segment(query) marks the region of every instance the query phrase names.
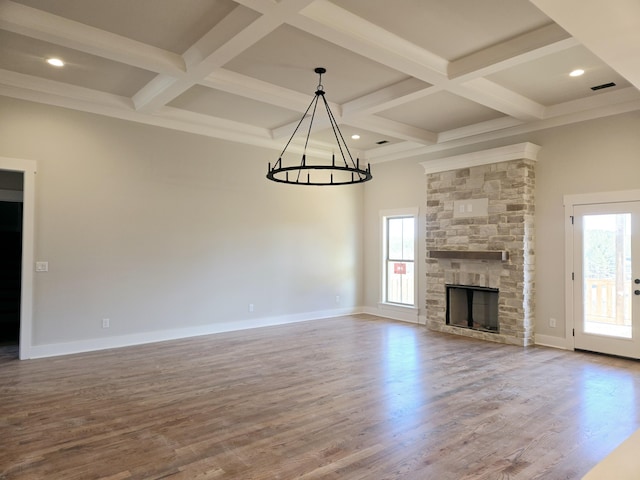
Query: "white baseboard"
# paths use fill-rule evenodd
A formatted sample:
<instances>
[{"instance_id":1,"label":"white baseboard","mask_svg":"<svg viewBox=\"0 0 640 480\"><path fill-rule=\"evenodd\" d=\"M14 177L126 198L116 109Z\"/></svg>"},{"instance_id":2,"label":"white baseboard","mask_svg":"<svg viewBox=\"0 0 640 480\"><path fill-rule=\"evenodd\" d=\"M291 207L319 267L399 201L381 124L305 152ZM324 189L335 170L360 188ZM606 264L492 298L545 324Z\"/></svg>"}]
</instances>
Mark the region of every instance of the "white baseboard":
<instances>
[{"instance_id":1,"label":"white baseboard","mask_svg":"<svg viewBox=\"0 0 640 480\"><path fill-rule=\"evenodd\" d=\"M352 314L364 313L376 316L415 324L426 325L426 316L419 315L418 309L381 304L376 307L366 307L328 310L281 316L242 320L233 322L223 322L183 328L137 333L127 335L52 344L34 345L30 347L28 358L32 359L50 357L138 345L219 333L308 321L318 320ZM565 338L546 335L535 334L535 344L537 345L569 350L574 349Z\"/></svg>"},{"instance_id":2,"label":"white baseboard","mask_svg":"<svg viewBox=\"0 0 640 480\"><path fill-rule=\"evenodd\" d=\"M371 307L363 307L362 311L365 313L381 317L417 324L426 325L426 316L420 316L418 308L400 306L385 304L379 304L377 308Z\"/></svg>"},{"instance_id":3,"label":"white baseboard","mask_svg":"<svg viewBox=\"0 0 640 480\"><path fill-rule=\"evenodd\" d=\"M190 327L137 333L119 336L115 336L97 339L90 339L71 342L39 345L31 346L28 358L33 359L65 355L151 343L219 333L308 321L317 320L353 314L362 313L362 309L339 309L281 316L242 320L231 322L222 322Z\"/></svg>"},{"instance_id":4,"label":"white baseboard","mask_svg":"<svg viewBox=\"0 0 640 480\"><path fill-rule=\"evenodd\" d=\"M558 337L547 335L535 334L534 339L535 345L545 346L567 350L573 350L573 347L568 343L566 339L562 337Z\"/></svg>"}]
</instances>

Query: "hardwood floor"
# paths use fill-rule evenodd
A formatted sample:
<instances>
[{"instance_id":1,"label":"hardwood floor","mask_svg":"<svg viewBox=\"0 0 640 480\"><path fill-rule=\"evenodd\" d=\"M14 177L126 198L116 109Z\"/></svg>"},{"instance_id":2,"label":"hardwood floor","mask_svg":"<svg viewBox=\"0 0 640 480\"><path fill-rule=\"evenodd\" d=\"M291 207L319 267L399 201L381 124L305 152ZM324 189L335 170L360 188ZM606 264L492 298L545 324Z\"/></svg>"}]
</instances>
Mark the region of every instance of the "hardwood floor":
<instances>
[{"instance_id":1,"label":"hardwood floor","mask_svg":"<svg viewBox=\"0 0 640 480\"><path fill-rule=\"evenodd\" d=\"M534 347L525 349L426 331L425 327L358 315L70 356L20 362L0 354L0 479L294 479L453 479L578 479L640 426L640 362L585 353Z\"/></svg>"}]
</instances>

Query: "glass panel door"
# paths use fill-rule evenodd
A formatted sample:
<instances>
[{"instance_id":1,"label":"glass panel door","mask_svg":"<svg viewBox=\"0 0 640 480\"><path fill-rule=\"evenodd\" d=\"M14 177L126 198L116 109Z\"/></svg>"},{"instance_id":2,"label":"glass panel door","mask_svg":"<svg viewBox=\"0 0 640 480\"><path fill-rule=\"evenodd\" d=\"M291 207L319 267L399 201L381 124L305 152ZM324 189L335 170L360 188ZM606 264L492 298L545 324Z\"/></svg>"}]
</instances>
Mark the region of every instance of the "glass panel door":
<instances>
[{"instance_id":1,"label":"glass panel door","mask_svg":"<svg viewBox=\"0 0 640 480\"><path fill-rule=\"evenodd\" d=\"M640 272L638 268L638 224L640 220L640 201L608 204L576 206L574 210L574 263L575 267L574 292L574 309L577 314L575 334L575 348L583 349L618 355L640 358L640 330L637 326L640 307Z\"/></svg>"}]
</instances>

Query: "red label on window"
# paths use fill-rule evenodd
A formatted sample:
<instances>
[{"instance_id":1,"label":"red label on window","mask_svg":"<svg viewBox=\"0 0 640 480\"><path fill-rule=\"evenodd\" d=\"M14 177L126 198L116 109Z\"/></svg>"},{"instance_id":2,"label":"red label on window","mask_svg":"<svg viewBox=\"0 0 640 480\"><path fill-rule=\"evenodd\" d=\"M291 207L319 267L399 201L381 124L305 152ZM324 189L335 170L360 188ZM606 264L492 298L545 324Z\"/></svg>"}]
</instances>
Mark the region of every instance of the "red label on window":
<instances>
[{"instance_id":1,"label":"red label on window","mask_svg":"<svg viewBox=\"0 0 640 480\"><path fill-rule=\"evenodd\" d=\"M406 274L406 263L394 263L394 274Z\"/></svg>"}]
</instances>

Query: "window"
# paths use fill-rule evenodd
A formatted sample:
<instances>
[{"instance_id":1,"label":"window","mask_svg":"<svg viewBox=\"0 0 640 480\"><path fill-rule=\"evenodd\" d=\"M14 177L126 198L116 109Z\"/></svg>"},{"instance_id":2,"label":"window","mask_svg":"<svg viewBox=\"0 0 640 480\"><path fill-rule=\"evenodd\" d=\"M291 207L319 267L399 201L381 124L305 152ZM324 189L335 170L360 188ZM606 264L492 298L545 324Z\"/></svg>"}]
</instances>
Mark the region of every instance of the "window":
<instances>
[{"instance_id":1,"label":"window","mask_svg":"<svg viewBox=\"0 0 640 480\"><path fill-rule=\"evenodd\" d=\"M383 239L384 247L383 286L384 295L383 302L408 306L415 306L415 236L416 214L404 215L395 215L383 216L384 235Z\"/></svg>"}]
</instances>

